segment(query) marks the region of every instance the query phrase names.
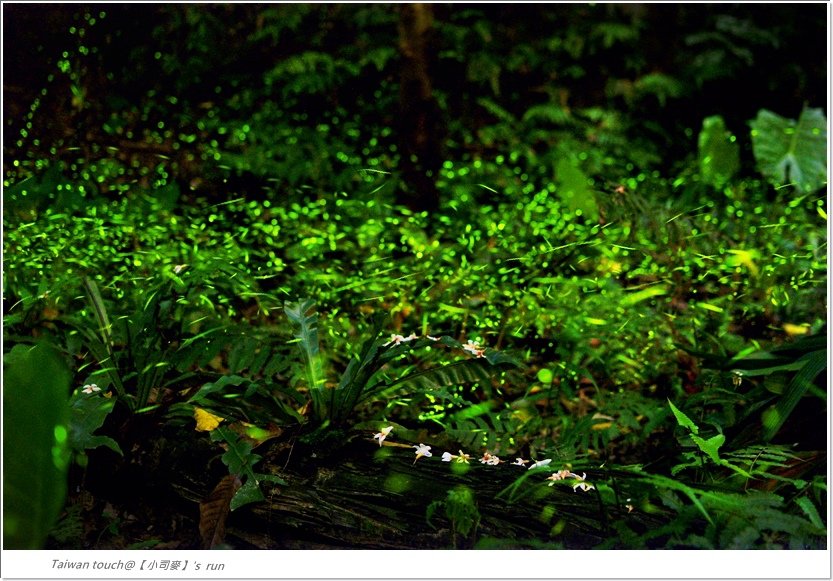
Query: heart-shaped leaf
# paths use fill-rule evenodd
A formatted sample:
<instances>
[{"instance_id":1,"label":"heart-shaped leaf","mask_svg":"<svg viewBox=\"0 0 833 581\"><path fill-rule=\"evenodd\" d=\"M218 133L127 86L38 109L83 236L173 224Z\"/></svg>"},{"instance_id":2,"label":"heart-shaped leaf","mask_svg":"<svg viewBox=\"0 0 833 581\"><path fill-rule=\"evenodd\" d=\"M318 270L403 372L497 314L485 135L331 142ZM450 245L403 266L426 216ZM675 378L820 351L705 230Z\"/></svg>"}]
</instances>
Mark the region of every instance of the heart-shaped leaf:
<instances>
[{"instance_id":1,"label":"heart-shaped leaf","mask_svg":"<svg viewBox=\"0 0 833 581\"><path fill-rule=\"evenodd\" d=\"M70 447L74 450L79 451L95 448L102 445L109 447L119 454L124 455L117 443L109 437L93 435L103 424L107 416L113 409L116 400L96 395L91 396L77 391L72 397L70 401L71 414L70 418L68 439Z\"/></svg>"},{"instance_id":2,"label":"heart-shaped leaf","mask_svg":"<svg viewBox=\"0 0 833 581\"><path fill-rule=\"evenodd\" d=\"M805 108L797 121L784 118L767 110L759 111L757 118L751 122L753 152L759 169L764 176L777 186L792 184L801 192L812 192L824 186L827 181L826 163L827 159L827 143L826 119L822 110Z\"/></svg>"}]
</instances>

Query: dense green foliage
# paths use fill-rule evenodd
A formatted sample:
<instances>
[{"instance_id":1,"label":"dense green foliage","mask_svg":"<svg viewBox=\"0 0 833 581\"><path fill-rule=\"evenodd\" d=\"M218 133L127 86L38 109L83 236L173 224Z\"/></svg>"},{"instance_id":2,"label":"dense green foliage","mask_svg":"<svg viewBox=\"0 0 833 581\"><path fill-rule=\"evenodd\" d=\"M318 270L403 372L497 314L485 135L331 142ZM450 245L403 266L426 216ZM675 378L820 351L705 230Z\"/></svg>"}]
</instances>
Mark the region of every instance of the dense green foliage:
<instances>
[{"instance_id":1,"label":"dense green foliage","mask_svg":"<svg viewBox=\"0 0 833 581\"><path fill-rule=\"evenodd\" d=\"M522 6L434 5L429 68L442 138L441 167L430 176L440 196L439 208L428 212L410 202L401 156L398 13L394 5L297 5L56 7L49 41L27 27L36 16L24 7L3 7L23 51L44 52L22 79L6 114L4 198L4 358L11 370L24 345L52 346L74 377L66 397L44 406L68 425L75 467L117 462L150 431L172 429L222 451L222 464L241 481L230 509L265 500L263 485L286 482L256 466L275 442L302 442L324 455L391 424L397 440L479 455L481 451L553 460L550 470L586 471L608 548L796 548L825 546L826 304L827 265L826 150L824 7L813 5L594 5ZM445 519L455 546L522 546L521 540L478 538L482 494L450 481L425 510L428 527ZM547 503L552 490L535 470L519 477L499 495L504 502L539 501L550 533L527 546L558 547L566 524ZM51 539L59 547L80 515L73 503ZM225 423L194 434L197 409ZM103 393L82 393L92 383Z\"/></svg>"}]
</instances>

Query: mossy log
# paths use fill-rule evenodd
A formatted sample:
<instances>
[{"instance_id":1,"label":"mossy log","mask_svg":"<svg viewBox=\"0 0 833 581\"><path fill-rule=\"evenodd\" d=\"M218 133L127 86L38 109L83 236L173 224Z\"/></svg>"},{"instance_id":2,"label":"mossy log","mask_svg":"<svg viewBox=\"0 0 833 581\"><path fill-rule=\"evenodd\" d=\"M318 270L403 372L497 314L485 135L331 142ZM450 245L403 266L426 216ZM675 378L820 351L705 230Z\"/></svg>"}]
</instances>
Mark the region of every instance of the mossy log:
<instances>
[{"instance_id":1,"label":"mossy log","mask_svg":"<svg viewBox=\"0 0 833 581\"><path fill-rule=\"evenodd\" d=\"M576 492L564 483L551 487L546 486L547 471L527 472L526 468L505 463L495 466L482 465L475 457L467 464L441 462L439 455L414 461L413 450L379 446L361 440L341 449L339 453L324 457L310 447L268 455L263 463L288 483L278 486L261 483L267 500L244 506L228 515L225 543L233 548L290 549L350 548L355 549L529 548L589 548L602 542L610 508L602 505L596 491ZM472 504L448 502L450 490L469 489ZM526 473L528 478L518 488L521 497L511 502L508 494L500 494Z\"/></svg>"},{"instance_id":2,"label":"mossy log","mask_svg":"<svg viewBox=\"0 0 833 581\"><path fill-rule=\"evenodd\" d=\"M286 484L259 483L266 499L228 512L224 528L223 544L236 549L307 549L588 548L596 546L612 536L610 527L621 518L643 529L652 526L647 515L625 509L625 498L603 502L598 490L574 491L566 480L547 487L550 468L560 469L557 458L548 469L529 470L511 464L512 457L496 466L484 465L474 455L469 464L441 461L442 448L436 441L432 457L416 458L410 444L385 442L381 448L365 431L310 444L283 438L267 442L254 451L263 458L255 465L256 471L280 477ZM220 459L223 451L203 435L170 429L127 448L126 458L119 458L107 450L95 450L90 465L107 468L87 472L86 487L102 506L112 506L131 527L122 527L123 546L153 538L164 547L186 549L205 547L200 537L200 506L229 472ZM611 476L606 471L587 471L587 481L602 484ZM119 545L102 543L97 532L93 548L123 548Z\"/></svg>"}]
</instances>

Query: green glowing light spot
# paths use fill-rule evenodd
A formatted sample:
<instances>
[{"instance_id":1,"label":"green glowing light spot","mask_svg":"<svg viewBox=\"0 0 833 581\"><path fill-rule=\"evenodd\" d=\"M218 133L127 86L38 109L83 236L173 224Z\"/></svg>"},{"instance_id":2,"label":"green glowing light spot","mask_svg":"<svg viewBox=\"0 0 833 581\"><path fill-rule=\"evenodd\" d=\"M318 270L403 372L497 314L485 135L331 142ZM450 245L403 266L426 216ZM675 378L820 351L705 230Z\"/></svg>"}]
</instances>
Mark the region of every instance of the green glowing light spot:
<instances>
[{"instance_id":1,"label":"green glowing light spot","mask_svg":"<svg viewBox=\"0 0 833 581\"><path fill-rule=\"evenodd\" d=\"M453 474L458 475L463 475L467 473L471 469L471 465L463 462L451 461L451 470Z\"/></svg>"},{"instance_id":2,"label":"green glowing light spot","mask_svg":"<svg viewBox=\"0 0 833 581\"><path fill-rule=\"evenodd\" d=\"M393 473L388 476L383 484L383 489L388 492L399 494L405 493L411 486L410 478L406 475Z\"/></svg>"},{"instance_id":3,"label":"green glowing light spot","mask_svg":"<svg viewBox=\"0 0 833 581\"><path fill-rule=\"evenodd\" d=\"M60 446L67 442L68 432L65 426L61 425L56 425L54 428L54 434L55 440Z\"/></svg>"},{"instance_id":4,"label":"green glowing light spot","mask_svg":"<svg viewBox=\"0 0 833 581\"><path fill-rule=\"evenodd\" d=\"M564 519L560 519L552 528L550 532L550 536L556 536L562 533L566 526L566 522Z\"/></svg>"}]
</instances>

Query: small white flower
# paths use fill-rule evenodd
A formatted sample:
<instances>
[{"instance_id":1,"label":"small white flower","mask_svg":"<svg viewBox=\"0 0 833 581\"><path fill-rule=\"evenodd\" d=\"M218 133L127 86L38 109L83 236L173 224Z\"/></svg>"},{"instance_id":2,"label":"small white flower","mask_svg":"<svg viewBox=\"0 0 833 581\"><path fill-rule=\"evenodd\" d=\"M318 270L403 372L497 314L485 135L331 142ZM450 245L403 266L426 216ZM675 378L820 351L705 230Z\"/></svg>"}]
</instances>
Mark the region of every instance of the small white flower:
<instances>
[{"instance_id":1,"label":"small white flower","mask_svg":"<svg viewBox=\"0 0 833 581\"><path fill-rule=\"evenodd\" d=\"M551 459L546 459L544 460L535 462L530 466L529 466L528 470L530 470L543 466L545 466L551 463Z\"/></svg>"},{"instance_id":2,"label":"small white flower","mask_svg":"<svg viewBox=\"0 0 833 581\"><path fill-rule=\"evenodd\" d=\"M438 341L440 340L439 337L435 337L428 335L425 336L425 337L430 340L433 341Z\"/></svg>"},{"instance_id":3,"label":"small white flower","mask_svg":"<svg viewBox=\"0 0 833 581\"><path fill-rule=\"evenodd\" d=\"M580 477L576 474L572 473L571 474L577 481L573 486L573 490L581 489L582 491L586 492L590 490L594 490L595 488L593 485L586 482L586 473L582 473Z\"/></svg>"},{"instance_id":4,"label":"small white flower","mask_svg":"<svg viewBox=\"0 0 833 581\"><path fill-rule=\"evenodd\" d=\"M457 457L448 452L444 452L442 456L442 461L445 462L450 462L452 459Z\"/></svg>"},{"instance_id":5,"label":"small white flower","mask_svg":"<svg viewBox=\"0 0 833 581\"><path fill-rule=\"evenodd\" d=\"M421 443L417 447L416 445L412 446L417 450L415 451L416 457L413 464L422 457L431 457L432 453L430 452L431 446L427 446Z\"/></svg>"},{"instance_id":6,"label":"small white flower","mask_svg":"<svg viewBox=\"0 0 833 581\"><path fill-rule=\"evenodd\" d=\"M403 342L408 342L419 338L413 333L407 337L401 335L395 334L391 335L391 339L386 343L382 346L387 346L392 344L397 346Z\"/></svg>"},{"instance_id":7,"label":"small white flower","mask_svg":"<svg viewBox=\"0 0 833 581\"><path fill-rule=\"evenodd\" d=\"M95 392L101 391L101 387L100 389L96 384L88 384L83 386L82 391L87 394L91 394Z\"/></svg>"},{"instance_id":8,"label":"small white flower","mask_svg":"<svg viewBox=\"0 0 833 581\"><path fill-rule=\"evenodd\" d=\"M501 461L498 456L493 455L486 451L483 456L480 460L480 462L485 464L492 465L498 465Z\"/></svg>"},{"instance_id":9,"label":"small white flower","mask_svg":"<svg viewBox=\"0 0 833 581\"><path fill-rule=\"evenodd\" d=\"M519 457L518 457L512 465L524 466L525 464L529 463L529 460L524 460L523 458Z\"/></svg>"},{"instance_id":10,"label":"small white flower","mask_svg":"<svg viewBox=\"0 0 833 581\"><path fill-rule=\"evenodd\" d=\"M466 351L479 358L484 356L485 348L481 348L477 343L469 339L466 344L462 345L462 348Z\"/></svg>"},{"instance_id":11,"label":"small white flower","mask_svg":"<svg viewBox=\"0 0 833 581\"><path fill-rule=\"evenodd\" d=\"M381 448L382 443L392 430L394 426L389 426L384 428L378 433L374 435L374 439L379 439L379 445Z\"/></svg>"},{"instance_id":12,"label":"small white flower","mask_svg":"<svg viewBox=\"0 0 833 581\"><path fill-rule=\"evenodd\" d=\"M181 264L179 265L175 265L173 268L173 272L178 275L179 274L187 268L189 266L186 264Z\"/></svg>"},{"instance_id":13,"label":"small white flower","mask_svg":"<svg viewBox=\"0 0 833 581\"><path fill-rule=\"evenodd\" d=\"M565 479L571 476L576 476L568 470L562 470L557 472L550 475L547 480L551 481L548 486L552 486L556 481L560 481Z\"/></svg>"},{"instance_id":14,"label":"small white flower","mask_svg":"<svg viewBox=\"0 0 833 581\"><path fill-rule=\"evenodd\" d=\"M471 457L467 454L465 453L461 450L459 450L459 454L456 458L456 462L460 463L464 463L468 464Z\"/></svg>"}]
</instances>

